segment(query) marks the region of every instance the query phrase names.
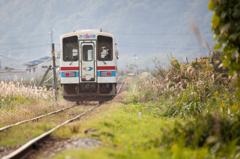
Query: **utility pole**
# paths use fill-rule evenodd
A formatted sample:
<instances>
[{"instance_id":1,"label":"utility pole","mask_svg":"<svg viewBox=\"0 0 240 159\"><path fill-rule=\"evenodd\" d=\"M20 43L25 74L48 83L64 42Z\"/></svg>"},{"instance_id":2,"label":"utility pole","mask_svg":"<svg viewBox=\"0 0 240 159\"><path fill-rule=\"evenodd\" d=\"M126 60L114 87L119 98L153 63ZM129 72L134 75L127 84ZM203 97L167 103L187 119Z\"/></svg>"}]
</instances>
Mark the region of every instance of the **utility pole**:
<instances>
[{"instance_id":1,"label":"utility pole","mask_svg":"<svg viewBox=\"0 0 240 159\"><path fill-rule=\"evenodd\" d=\"M51 28L51 31L47 34L50 35L51 35L51 45L53 43L52 36L52 35L55 31Z\"/></svg>"},{"instance_id":2,"label":"utility pole","mask_svg":"<svg viewBox=\"0 0 240 159\"><path fill-rule=\"evenodd\" d=\"M50 34L51 36L51 45L52 43L52 34L55 32L51 27L51 31L47 34Z\"/></svg>"},{"instance_id":3,"label":"utility pole","mask_svg":"<svg viewBox=\"0 0 240 159\"><path fill-rule=\"evenodd\" d=\"M51 27L51 31L47 34L50 34L51 36L51 40L52 50L52 54L53 66L52 70L53 69L54 84L55 94L55 99L57 102L57 93L58 95L57 90L57 86L56 71L55 56L54 44L52 38L52 33L53 35L54 31Z\"/></svg>"},{"instance_id":4,"label":"utility pole","mask_svg":"<svg viewBox=\"0 0 240 159\"><path fill-rule=\"evenodd\" d=\"M134 57L133 58L135 62L135 66L134 64L135 68L135 75L138 75L138 67L136 61L138 58L134 53Z\"/></svg>"},{"instance_id":5,"label":"utility pole","mask_svg":"<svg viewBox=\"0 0 240 159\"><path fill-rule=\"evenodd\" d=\"M127 55L126 58L126 67L125 76L127 76L128 65L127 62Z\"/></svg>"},{"instance_id":6,"label":"utility pole","mask_svg":"<svg viewBox=\"0 0 240 159\"><path fill-rule=\"evenodd\" d=\"M53 69L54 83L55 95L55 99L57 102L57 86L56 73L55 57L54 43L52 43L52 53L53 65Z\"/></svg>"}]
</instances>

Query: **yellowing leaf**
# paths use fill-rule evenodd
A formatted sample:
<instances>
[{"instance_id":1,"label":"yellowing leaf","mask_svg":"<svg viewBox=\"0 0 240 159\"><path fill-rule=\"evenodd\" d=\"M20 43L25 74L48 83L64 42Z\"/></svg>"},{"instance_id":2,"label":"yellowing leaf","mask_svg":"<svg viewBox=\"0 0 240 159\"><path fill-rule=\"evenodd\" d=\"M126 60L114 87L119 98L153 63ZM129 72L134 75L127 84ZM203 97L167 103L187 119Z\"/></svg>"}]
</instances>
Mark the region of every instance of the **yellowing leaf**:
<instances>
[{"instance_id":1,"label":"yellowing leaf","mask_svg":"<svg viewBox=\"0 0 240 159\"><path fill-rule=\"evenodd\" d=\"M220 106L222 109L224 106L223 101Z\"/></svg>"},{"instance_id":2,"label":"yellowing leaf","mask_svg":"<svg viewBox=\"0 0 240 159\"><path fill-rule=\"evenodd\" d=\"M212 19L212 26L215 28L217 28L219 24L220 20L220 17L215 14L214 15Z\"/></svg>"},{"instance_id":3,"label":"yellowing leaf","mask_svg":"<svg viewBox=\"0 0 240 159\"><path fill-rule=\"evenodd\" d=\"M211 0L208 5L208 9L210 10L214 10L214 4Z\"/></svg>"},{"instance_id":4,"label":"yellowing leaf","mask_svg":"<svg viewBox=\"0 0 240 159\"><path fill-rule=\"evenodd\" d=\"M232 107L233 110L237 110L238 109L238 105L233 104Z\"/></svg>"},{"instance_id":5,"label":"yellowing leaf","mask_svg":"<svg viewBox=\"0 0 240 159\"><path fill-rule=\"evenodd\" d=\"M214 50L218 50L221 49L222 45L222 43L216 43L213 48Z\"/></svg>"}]
</instances>

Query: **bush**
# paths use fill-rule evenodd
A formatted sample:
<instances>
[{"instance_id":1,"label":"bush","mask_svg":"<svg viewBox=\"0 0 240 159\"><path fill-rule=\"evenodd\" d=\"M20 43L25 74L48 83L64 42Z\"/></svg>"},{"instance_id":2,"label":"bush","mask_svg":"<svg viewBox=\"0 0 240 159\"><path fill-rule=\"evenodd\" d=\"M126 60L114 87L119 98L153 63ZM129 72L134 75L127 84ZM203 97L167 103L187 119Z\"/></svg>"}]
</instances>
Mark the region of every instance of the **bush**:
<instances>
[{"instance_id":1,"label":"bush","mask_svg":"<svg viewBox=\"0 0 240 159\"><path fill-rule=\"evenodd\" d=\"M192 119L188 120L187 122L183 124L177 121L172 129L168 128L164 129L162 138L161 139L161 143L170 148L173 143L178 143L181 141L185 147L188 147L192 149L197 149L203 147L207 147L211 153L213 153L220 157L224 157L228 156L235 157L240 154L240 149L235 146L240 146L240 130L239 132L240 126L240 115L235 116L234 118L230 118L230 117L226 115L222 116L221 114L217 113L206 113L208 114L198 115L194 120ZM159 138L155 140L160 140Z\"/></svg>"}]
</instances>

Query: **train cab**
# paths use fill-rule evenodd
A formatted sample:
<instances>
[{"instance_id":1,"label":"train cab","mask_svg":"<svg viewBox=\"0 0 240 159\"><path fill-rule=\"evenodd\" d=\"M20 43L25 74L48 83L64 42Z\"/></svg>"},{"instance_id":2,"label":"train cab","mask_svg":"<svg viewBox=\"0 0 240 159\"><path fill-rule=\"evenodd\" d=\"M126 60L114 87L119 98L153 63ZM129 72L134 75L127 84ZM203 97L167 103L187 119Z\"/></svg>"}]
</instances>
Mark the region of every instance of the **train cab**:
<instances>
[{"instance_id":1,"label":"train cab","mask_svg":"<svg viewBox=\"0 0 240 159\"><path fill-rule=\"evenodd\" d=\"M119 55L117 48L115 44L115 36L112 34L104 32L100 29L101 30L84 30L78 31L71 33L62 35L60 38L61 45L60 52L60 70L62 90L62 94L65 99L71 101L101 101L99 102L110 100L116 95L117 75L117 60Z\"/></svg>"}]
</instances>

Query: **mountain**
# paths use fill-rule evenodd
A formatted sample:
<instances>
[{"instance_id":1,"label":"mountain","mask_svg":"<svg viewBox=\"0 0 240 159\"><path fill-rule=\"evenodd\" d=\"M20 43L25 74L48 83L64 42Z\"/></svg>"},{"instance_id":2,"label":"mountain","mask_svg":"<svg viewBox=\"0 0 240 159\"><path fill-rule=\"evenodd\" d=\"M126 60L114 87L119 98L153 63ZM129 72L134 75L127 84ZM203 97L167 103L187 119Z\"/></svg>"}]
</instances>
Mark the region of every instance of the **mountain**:
<instances>
[{"instance_id":1,"label":"mountain","mask_svg":"<svg viewBox=\"0 0 240 159\"><path fill-rule=\"evenodd\" d=\"M196 23L198 27L203 39L207 41L211 48L214 44L211 32L211 18L213 13L208 10L208 0L149 0L123 0L119 1L109 0L67 0L40 0L36 1L30 0L1 0L0 3L0 55L5 56L15 60L10 60L0 56L2 66L19 67L23 68L22 62L46 55L51 49L51 38L48 34L52 27L55 31L53 37L53 41L58 47L60 35L70 32L77 29L100 29L107 30L115 35L120 54L119 68L123 69L125 66L126 57L128 57L128 63L133 63L132 58L135 53L139 58L138 62L139 67L154 66L150 59L157 57L161 62L166 62L167 58L166 54L172 52L175 57L181 60L185 57L191 59L197 56L204 56L208 55L208 51L205 47L199 46L195 37L189 25L189 19L193 19Z\"/></svg>"}]
</instances>

